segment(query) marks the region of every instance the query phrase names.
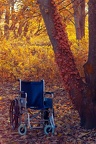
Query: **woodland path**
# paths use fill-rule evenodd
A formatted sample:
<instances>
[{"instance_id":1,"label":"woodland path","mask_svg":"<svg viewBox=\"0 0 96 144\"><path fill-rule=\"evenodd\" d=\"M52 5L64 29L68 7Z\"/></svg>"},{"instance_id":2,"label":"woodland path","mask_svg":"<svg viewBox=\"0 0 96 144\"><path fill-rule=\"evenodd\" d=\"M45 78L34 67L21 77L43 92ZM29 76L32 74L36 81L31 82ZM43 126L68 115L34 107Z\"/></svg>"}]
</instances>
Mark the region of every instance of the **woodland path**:
<instances>
[{"instance_id":1,"label":"woodland path","mask_svg":"<svg viewBox=\"0 0 96 144\"><path fill-rule=\"evenodd\" d=\"M85 130L81 128L80 129L79 123L80 123L77 111L74 110L70 100L68 96L63 88L59 86L52 86L51 89L49 87L46 89L50 90L49 89L54 91L54 100L55 118L55 122L57 126L56 130L54 135L49 134L48 136L44 135L44 134L43 130L35 130L33 131L29 130L25 136L20 136L17 131L18 130L13 131L10 127L9 116L9 112L10 100L17 96L16 92L18 89L18 84L16 83L0 83L0 144L96 144L96 130Z\"/></svg>"}]
</instances>

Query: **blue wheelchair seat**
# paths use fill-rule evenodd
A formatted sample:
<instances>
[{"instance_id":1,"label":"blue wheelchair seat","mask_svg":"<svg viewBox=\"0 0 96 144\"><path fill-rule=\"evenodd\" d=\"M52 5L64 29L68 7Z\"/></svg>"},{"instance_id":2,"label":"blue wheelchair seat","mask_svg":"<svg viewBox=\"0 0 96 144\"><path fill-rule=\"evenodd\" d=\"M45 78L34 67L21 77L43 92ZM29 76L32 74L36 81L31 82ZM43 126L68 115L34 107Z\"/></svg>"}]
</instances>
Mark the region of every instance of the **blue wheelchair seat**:
<instances>
[{"instance_id":1,"label":"blue wheelchair seat","mask_svg":"<svg viewBox=\"0 0 96 144\"><path fill-rule=\"evenodd\" d=\"M45 93L44 92L45 87L44 84L44 80L42 80L38 82L35 81L34 83L33 81L31 82L21 81L20 90L22 92L23 92L25 93L21 95L21 97L23 97L26 95L24 94L27 93L27 108L37 109L40 110L38 109L52 108L52 99L50 98L44 98L44 94L47 94Z\"/></svg>"}]
</instances>

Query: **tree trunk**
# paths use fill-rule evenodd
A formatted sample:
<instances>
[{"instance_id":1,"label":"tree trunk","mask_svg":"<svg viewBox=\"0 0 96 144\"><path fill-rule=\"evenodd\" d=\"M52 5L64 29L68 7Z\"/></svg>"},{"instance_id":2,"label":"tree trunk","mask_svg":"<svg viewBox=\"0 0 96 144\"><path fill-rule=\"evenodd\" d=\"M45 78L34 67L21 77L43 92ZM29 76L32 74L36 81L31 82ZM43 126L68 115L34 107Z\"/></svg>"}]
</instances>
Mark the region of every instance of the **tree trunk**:
<instances>
[{"instance_id":1,"label":"tree trunk","mask_svg":"<svg viewBox=\"0 0 96 144\"><path fill-rule=\"evenodd\" d=\"M71 99L80 116L81 120L81 126L88 128L91 128L96 127L96 109L94 104L92 100L91 93L87 93L89 92L88 88L82 80L76 67L74 60L73 55L70 49L70 44L69 46L68 38L66 32L66 26L64 25L62 25L61 19L57 11L55 2L53 1L55 0L38 0L38 1L40 8L41 13L44 20L48 35L49 35L49 38L52 44L55 55L55 58L59 68L60 72L62 76L62 81L63 79L64 86L69 93Z\"/></svg>"},{"instance_id":2,"label":"tree trunk","mask_svg":"<svg viewBox=\"0 0 96 144\"><path fill-rule=\"evenodd\" d=\"M24 36L26 37L27 36L28 28L28 21L26 21L24 25Z\"/></svg>"},{"instance_id":3,"label":"tree trunk","mask_svg":"<svg viewBox=\"0 0 96 144\"><path fill-rule=\"evenodd\" d=\"M7 40L9 37L9 18L10 14L9 9L9 5L6 9L5 16L5 20L4 31L4 35L6 38Z\"/></svg>"},{"instance_id":4,"label":"tree trunk","mask_svg":"<svg viewBox=\"0 0 96 144\"><path fill-rule=\"evenodd\" d=\"M71 0L73 4L74 14L75 27L76 31L76 37L79 41L85 34L85 0Z\"/></svg>"},{"instance_id":5,"label":"tree trunk","mask_svg":"<svg viewBox=\"0 0 96 144\"><path fill-rule=\"evenodd\" d=\"M90 81L90 88L92 88L92 92L93 100L95 100L94 102L96 102L96 2L95 0L90 0L89 3L89 50L88 63L91 65L92 69L89 77Z\"/></svg>"},{"instance_id":6,"label":"tree trunk","mask_svg":"<svg viewBox=\"0 0 96 144\"><path fill-rule=\"evenodd\" d=\"M92 104L93 110L93 115L94 119L93 117L95 124L96 122L96 1L94 0L89 0L89 51L88 60L86 64L84 65L84 69L85 73L86 81L88 88L88 93L91 97Z\"/></svg>"}]
</instances>

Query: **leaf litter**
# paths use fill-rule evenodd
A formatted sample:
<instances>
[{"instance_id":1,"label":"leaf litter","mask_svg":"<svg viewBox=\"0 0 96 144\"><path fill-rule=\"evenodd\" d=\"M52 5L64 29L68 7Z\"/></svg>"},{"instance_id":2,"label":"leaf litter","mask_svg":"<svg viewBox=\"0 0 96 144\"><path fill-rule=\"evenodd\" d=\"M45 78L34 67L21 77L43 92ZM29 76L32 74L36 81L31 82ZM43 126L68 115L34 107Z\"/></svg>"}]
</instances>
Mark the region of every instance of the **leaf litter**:
<instances>
[{"instance_id":1,"label":"leaf litter","mask_svg":"<svg viewBox=\"0 0 96 144\"><path fill-rule=\"evenodd\" d=\"M68 96L61 84L59 83L55 86L50 87L52 88L47 87L48 91L49 89L53 91L54 91L54 104L55 118L55 122L57 126L56 130L54 135L50 134L49 135L45 135L43 130L37 130L31 131L33 130L28 130L27 134L24 136L20 136L18 133L17 128L16 130L12 130L10 126L9 116L9 112L10 100L14 99L17 95L18 97L17 91L18 93L18 84L14 83L0 83L0 144L96 144L96 129L90 130L86 130L80 127L80 120L78 114L79 113L75 110L74 109L72 104Z\"/></svg>"}]
</instances>

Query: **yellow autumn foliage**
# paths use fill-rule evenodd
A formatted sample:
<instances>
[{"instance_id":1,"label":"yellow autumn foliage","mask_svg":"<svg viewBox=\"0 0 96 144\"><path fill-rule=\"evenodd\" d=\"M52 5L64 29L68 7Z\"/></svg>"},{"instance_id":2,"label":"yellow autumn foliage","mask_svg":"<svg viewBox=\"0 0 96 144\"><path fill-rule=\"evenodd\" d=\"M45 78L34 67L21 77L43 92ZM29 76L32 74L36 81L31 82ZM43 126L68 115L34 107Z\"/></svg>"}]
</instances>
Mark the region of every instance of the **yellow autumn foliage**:
<instances>
[{"instance_id":1,"label":"yellow autumn foliage","mask_svg":"<svg viewBox=\"0 0 96 144\"><path fill-rule=\"evenodd\" d=\"M83 67L84 63L86 63L88 56L88 43L89 39L88 34L88 17L86 17L85 30L85 37L82 38L82 40L76 40L76 33L75 29L74 24L70 23L72 22L68 23L66 30L67 30L69 40L71 44L71 50L74 56L74 59L78 69L80 73L81 77L84 77L84 71Z\"/></svg>"},{"instance_id":2,"label":"yellow autumn foliage","mask_svg":"<svg viewBox=\"0 0 96 144\"><path fill-rule=\"evenodd\" d=\"M30 79L34 80L39 79L53 79L55 78L57 73L56 70L57 69L56 65L54 61L54 54L51 46L49 42L49 46L47 45L46 44L46 37L45 40L45 44L41 37L41 44L40 42L39 44L40 40L37 40L37 44L34 44L35 40L35 37L33 43L31 42L30 44L28 43L23 39L22 40L18 39L14 39L13 41L9 40L8 41L4 39L3 41L0 41L0 78L3 79L10 79L12 80L20 78L23 79Z\"/></svg>"},{"instance_id":3,"label":"yellow autumn foliage","mask_svg":"<svg viewBox=\"0 0 96 144\"><path fill-rule=\"evenodd\" d=\"M7 40L6 39L0 40L0 79L15 80L19 78L24 79L28 79L35 80L39 79L52 80L58 76L56 75L59 75L58 69L55 63L54 56L54 52L53 52L51 44L46 33L47 32L45 32L38 36L30 36L30 40L28 41L27 42L25 37L14 39L15 38L11 37ZM69 40L71 43L71 49L73 53L77 67L78 68L81 75L82 76L84 76L83 69L83 65L86 61L87 60L88 46L88 33L86 28L86 37L81 40L82 41L77 41L75 36L75 32L74 25L73 25L69 23L67 26L67 31ZM33 26L35 31L35 23Z\"/></svg>"},{"instance_id":4,"label":"yellow autumn foliage","mask_svg":"<svg viewBox=\"0 0 96 144\"><path fill-rule=\"evenodd\" d=\"M13 17L15 13L17 17L16 21L15 19L10 20L9 26L12 26L12 22L13 24L13 29L10 30L8 39L5 38L0 35L0 79L3 80L15 80L19 78L24 79L28 79L35 80L39 79L52 80L58 77L59 74L57 66L55 63L54 56L54 52L53 52L51 44L48 38L47 33L45 29L44 23L39 11L35 4L34 0L31 1L30 0L26 1L25 6L29 6L28 7L30 10L27 9L23 14L22 11L20 11L13 13ZM86 20L86 29L85 36L81 41L77 41L76 38L76 34L74 24L69 20L65 21L67 26L66 28L68 35L69 40L71 44L71 49L73 53L77 67L78 68L81 75L82 76L84 76L83 69L83 65L86 61L87 60L88 46L88 30L87 17ZM66 19L69 14L69 13L66 8L64 11L59 11L63 18L65 16ZM21 20L22 22L22 31L21 35L18 36L18 30L20 25ZM26 36L24 36L24 24L28 23L28 31L26 32ZM63 8L65 3L61 3L63 4L59 6L58 7L59 10ZM2 21L0 24L4 25ZM13 35L17 34L16 36ZM17 19L17 24L16 22ZM2 33L2 28L1 31Z\"/></svg>"}]
</instances>

